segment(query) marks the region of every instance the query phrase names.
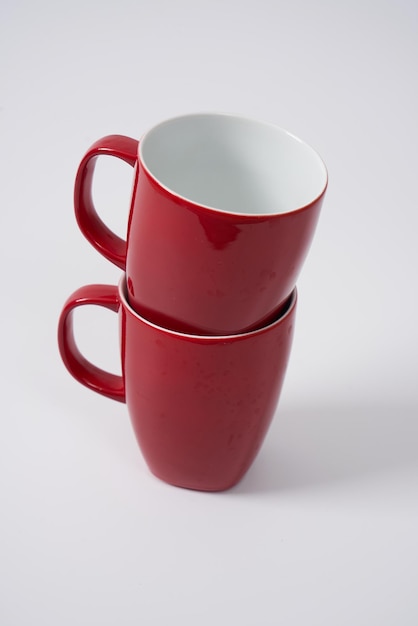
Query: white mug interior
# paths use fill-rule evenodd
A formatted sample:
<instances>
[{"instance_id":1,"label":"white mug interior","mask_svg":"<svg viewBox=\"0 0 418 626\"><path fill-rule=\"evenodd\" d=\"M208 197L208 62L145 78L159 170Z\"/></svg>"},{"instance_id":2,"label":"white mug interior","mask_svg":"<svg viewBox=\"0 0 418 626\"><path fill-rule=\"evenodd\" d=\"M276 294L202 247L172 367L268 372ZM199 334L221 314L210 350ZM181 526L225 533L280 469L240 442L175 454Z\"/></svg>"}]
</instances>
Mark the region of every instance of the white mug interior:
<instances>
[{"instance_id":1,"label":"white mug interior","mask_svg":"<svg viewBox=\"0 0 418 626\"><path fill-rule=\"evenodd\" d=\"M159 124L146 133L140 141L140 161L151 176L164 188L186 200L219 211L249 215L269 215L291 212L310 205L324 192L327 184L327 171L322 159L314 149L284 129L262 122L226 114L193 114L171 119Z\"/></svg>"}]
</instances>

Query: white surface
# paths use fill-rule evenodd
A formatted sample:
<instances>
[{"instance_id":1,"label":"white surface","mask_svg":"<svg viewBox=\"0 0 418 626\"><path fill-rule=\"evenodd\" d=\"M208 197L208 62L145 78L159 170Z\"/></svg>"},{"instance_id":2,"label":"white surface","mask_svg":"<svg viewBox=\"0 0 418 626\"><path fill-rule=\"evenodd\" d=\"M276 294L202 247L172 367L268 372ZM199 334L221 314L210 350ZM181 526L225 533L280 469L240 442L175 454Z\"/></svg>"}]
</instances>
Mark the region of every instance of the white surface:
<instances>
[{"instance_id":1,"label":"white surface","mask_svg":"<svg viewBox=\"0 0 418 626\"><path fill-rule=\"evenodd\" d=\"M416 279L417 261L417 114L418 4L412 0L333 2L197 1L37 2L7 0L1 4L0 189L2 308L1 340L0 537L0 622L2 626L145 625L181 625L414 626L418 623L418 348ZM174 115L203 110L232 111L283 126L317 148L329 169L330 183L315 240L299 282L299 307L293 352L277 417L255 465L240 485L229 493L209 495L166 487L150 475L135 444L125 407L100 397L74 382L61 364L56 345L56 323L64 300L77 286L92 282L117 282L120 273L93 250L78 231L73 214L72 189L77 164L93 140L113 132L139 137L150 126ZM126 226L132 168L109 160L99 165L95 191L104 219L122 235ZM116 315L93 309L78 316L78 337L87 355L103 366L118 369Z\"/></svg>"}]
</instances>

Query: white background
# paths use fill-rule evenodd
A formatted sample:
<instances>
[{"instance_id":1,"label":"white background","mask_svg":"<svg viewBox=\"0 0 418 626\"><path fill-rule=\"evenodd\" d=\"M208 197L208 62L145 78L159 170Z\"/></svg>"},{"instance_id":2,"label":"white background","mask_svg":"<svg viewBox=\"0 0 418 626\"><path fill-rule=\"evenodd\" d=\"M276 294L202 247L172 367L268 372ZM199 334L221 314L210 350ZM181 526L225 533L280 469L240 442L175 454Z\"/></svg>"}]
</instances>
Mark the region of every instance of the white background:
<instances>
[{"instance_id":1,"label":"white background","mask_svg":"<svg viewBox=\"0 0 418 626\"><path fill-rule=\"evenodd\" d=\"M415 626L418 622L418 337L417 326L418 4L413 0L353 0L349 2L294 0L210 0L2 1L0 12L0 186L1 254L0 623L4 626L162 625ZM56 326L61 306L73 290L86 283L116 283L120 273L93 250L78 230L73 213L73 183L79 161L93 140L112 132L138 137L149 127L168 117L195 111L235 112L277 124L300 136L318 150L328 166L330 183L315 239L299 281L299 304L294 345L278 413L259 456L241 485L224 494L204 494L169 487L151 476L136 445L125 406L98 396L72 380L61 363L56 344ZM132 173L131 167L111 160L97 167L96 196L104 219L123 236L126 228ZM116 315L94 308L77 315L77 337L86 354L98 364L119 371Z\"/></svg>"}]
</instances>

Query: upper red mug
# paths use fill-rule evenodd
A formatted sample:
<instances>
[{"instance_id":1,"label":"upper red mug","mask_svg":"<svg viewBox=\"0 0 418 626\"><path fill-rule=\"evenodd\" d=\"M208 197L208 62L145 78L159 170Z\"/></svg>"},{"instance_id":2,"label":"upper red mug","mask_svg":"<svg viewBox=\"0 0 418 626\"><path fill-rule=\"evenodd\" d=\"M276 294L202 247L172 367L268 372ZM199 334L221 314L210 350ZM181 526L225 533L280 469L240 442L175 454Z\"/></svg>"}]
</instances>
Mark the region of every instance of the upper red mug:
<instances>
[{"instance_id":1,"label":"upper red mug","mask_svg":"<svg viewBox=\"0 0 418 626\"><path fill-rule=\"evenodd\" d=\"M74 197L76 217L81 231L97 250L122 269L126 269L129 302L136 311L158 324L178 331L218 335L246 332L263 325L275 316L294 288L312 241L328 181L326 167L314 149L287 131L269 124L228 114L190 114L162 122L143 135L141 141L118 135L104 137L91 146L81 162L76 176ZM96 158L104 154L118 157L134 167L134 180L126 242L122 240L105 225L96 211L92 198L92 182Z\"/></svg>"}]
</instances>

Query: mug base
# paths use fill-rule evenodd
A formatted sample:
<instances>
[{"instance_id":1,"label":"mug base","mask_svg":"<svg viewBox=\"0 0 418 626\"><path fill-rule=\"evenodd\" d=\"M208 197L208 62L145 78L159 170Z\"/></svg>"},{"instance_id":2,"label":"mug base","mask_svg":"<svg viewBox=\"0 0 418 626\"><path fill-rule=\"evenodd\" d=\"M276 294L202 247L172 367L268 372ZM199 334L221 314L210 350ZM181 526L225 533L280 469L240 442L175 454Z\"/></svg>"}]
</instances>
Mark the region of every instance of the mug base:
<instances>
[{"instance_id":1,"label":"mug base","mask_svg":"<svg viewBox=\"0 0 418 626\"><path fill-rule=\"evenodd\" d=\"M246 472L231 480L210 482L201 482L194 480L177 480L163 475L156 471L150 469L151 474L156 478L161 481L174 487L191 491L210 492L214 493L217 492L224 492L229 490L236 486L245 476Z\"/></svg>"}]
</instances>

